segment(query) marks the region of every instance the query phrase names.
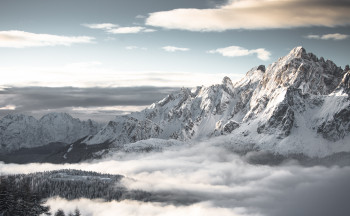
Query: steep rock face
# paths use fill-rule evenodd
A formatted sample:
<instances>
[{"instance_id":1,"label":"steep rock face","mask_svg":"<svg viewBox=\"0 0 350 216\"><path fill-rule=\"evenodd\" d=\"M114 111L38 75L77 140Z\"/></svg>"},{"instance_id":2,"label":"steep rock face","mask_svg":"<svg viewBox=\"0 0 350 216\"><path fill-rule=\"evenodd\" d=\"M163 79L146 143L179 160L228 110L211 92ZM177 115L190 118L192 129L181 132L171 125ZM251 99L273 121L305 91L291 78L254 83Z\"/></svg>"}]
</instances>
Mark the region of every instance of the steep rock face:
<instances>
[{"instance_id":1,"label":"steep rock face","mask_svg":"<svg viewBox=\"0 0 350 216\"><path fill-rule=\"evenodd\" d=\"M70 116L70 115L63 113L52 113L45 115L39 120L38 120L33 117L20 114L12 114L6 116L0 120L0 142L1 146L0 151L10 151L25 147L30 148L39 146L53 142L58 142L71 143L82 137L96 134L99 129L100 129L98 124L90 120L86 121L81 121Z\"/></svg>"},{"instance_id":2,"label":"steep rock face","mask_svg":"<svg viewBox=\"0 0 350 216\"><path fill-rule=\"evenodd\" d=\"M333 92L342 80L344 72L341 68L336 66L332 61L326 61L322 58L318 59L313 53L306 53L305 49L301 47L296 47L288 55L280 59L268 67L263 77L254 92L251 99L249 111L245 117L244 123L256 118L260 118L259 125L257 129L258 133L276 134L279 138L283 138L289 135L295 123L295 112L301 113L305 111L305 105L309 102L305 99L311 95L327 95Z\"/></svg>"},{"instance_id":3,"label":"steep rock face","mask_svg":"<svg viewBox=\"0 0 350 216\"><path fill-rule=\"evenodd\" d=\"M350 107L347 107L337 112L328 120L323 122L317 129L317 133L321 133L324 138L329 140L332 141L336 141L342 139L347 135L350 133Z\"/></svg>"},{"instance_id":4,"label":"steep rock face","mask_svg":"<svg viewBox=\"0 0 350 216\"><path fill-rule=\"evenodd\" d=\"M333 105L336 108L333 108L334 112L330 113L326 113L329 115L324 115L320 121L318 121L317 132L322 135L326 139L332 141L337 141L342 139L346 136L350 134L350 95L349 97L350 89L350 72L348 64L345 68L345 73L342 80L336 90L331 94L325 98L324 106L328 108Z\"/></svg>"},{"instance_id":5,"label":"steep rock face","mask_svg":"<svg viewBox=\"0 0 350 216\"><path fill-rule=\"evenodd\" d=\"M347 64L346 73L344 75L342 80L338 88L338 89L343 91L348 94L350 93L350 69L349 69Z\"/></svg>"}]
</instances>

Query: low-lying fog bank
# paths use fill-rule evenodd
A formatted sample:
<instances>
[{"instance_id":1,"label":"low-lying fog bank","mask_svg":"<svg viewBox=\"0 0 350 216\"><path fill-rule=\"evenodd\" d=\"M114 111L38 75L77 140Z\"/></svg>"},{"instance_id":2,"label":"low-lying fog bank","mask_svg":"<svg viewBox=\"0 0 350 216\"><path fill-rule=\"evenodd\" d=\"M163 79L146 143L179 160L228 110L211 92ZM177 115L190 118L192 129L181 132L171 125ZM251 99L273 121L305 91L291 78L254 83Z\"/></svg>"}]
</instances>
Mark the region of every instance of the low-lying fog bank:
<instances>
[{"instance_id":1,"label":"low-lying fog bank","mask_svg":"<svg viewBox=\"0 0 350 216\"><path fill-rule=\"evenodd\" d=\"M46 203L51 206L53 212L59 208L64 209L67 213L78 207L84 215L104 216L113 215L204 215L284 216L307 215L327 216L329 215L346 216L350 211L348 203L350 199L350 166L341 166L328 164L328 166L318 165L303 166L293 160L272 165L264 165L248 162L247 155L241 156L220 146L207 143L179 146L162 152L146 153L117 153L107 158L89 163L55 165L51 164L39 164L35 163L22 165L0 163L0 170L1 174L27 173L61 169L78 169L97 172L123 175L128 177L122 180L123 185L129 189L148 191L153 195L152 202L143 202L126 200L121 202L83 199L69 201L59 198L51 198ZM268 154L263 157L270 157Z\"/></svg>"}]
</instances>

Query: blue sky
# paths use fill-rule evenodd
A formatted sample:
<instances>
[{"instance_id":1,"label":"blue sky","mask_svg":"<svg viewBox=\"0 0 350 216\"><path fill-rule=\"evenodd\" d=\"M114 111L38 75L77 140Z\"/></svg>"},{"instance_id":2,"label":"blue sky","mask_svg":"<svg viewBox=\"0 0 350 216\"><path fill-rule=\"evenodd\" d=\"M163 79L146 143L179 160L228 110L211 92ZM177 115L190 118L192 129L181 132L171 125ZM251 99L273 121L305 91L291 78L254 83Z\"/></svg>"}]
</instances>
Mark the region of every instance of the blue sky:
<instances>
[{"instance_id":1,"label":"blue sky","mask_svg":"<svg viewBox=\"0 0 350 216\"><path fill-rule=\"evenodd\" d=\"M269 0L140 0L62 0L58 1L48 0L0 0L0 72L2 76L0 87L4 88L19 87L75 87L79 88L152 86L159 87L188 87L218 83L226 75L234 80L239 78L251 68L261 64L268 65L289 52L293 47L304 46L307 51L334 61L338 65L343 67L349 63L350 33L350 0L285 0L281 1ZM2 102L1 107L8 106Z\"/></svg>"}]
</instances>

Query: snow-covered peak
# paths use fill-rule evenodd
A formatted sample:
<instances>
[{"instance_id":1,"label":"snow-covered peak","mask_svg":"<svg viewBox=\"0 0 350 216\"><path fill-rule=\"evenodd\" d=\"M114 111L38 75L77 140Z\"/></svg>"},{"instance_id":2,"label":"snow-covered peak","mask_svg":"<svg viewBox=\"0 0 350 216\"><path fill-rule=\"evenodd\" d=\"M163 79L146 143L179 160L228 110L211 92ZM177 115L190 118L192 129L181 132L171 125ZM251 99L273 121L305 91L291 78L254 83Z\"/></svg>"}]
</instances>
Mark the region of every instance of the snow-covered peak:
<instances>
[{"instance_id":1,"label":"snow-covered peak","mask_svg":"<svg viewBox=\"0 0 350 216\"><path fill-rule=\"evenodd\" d=\"M81 121L65 113L50 113L45 115L39 120L35 119L34 117L21 114L11 114L0 119L0 151L10 151L25 147L35 147L53 142L61 142L70 143L86 136L96 134L100 127L96 122L91 121Z\"/></svg>"},{"instance_id":2,"label":"snow-covered peak","mask_svg":"<svg viewBox=\"0 0 350 216\"><path fill-rule=\"evenodd\" d=\"M72 120L73 118L72 116L66 113L62 113L52 112L53 113L49 113L45 115L40 118L40 121L48 121L56 119Z\"/></svg>"},{"instance_id":3,"label":"snow-covered peak","mask_svg":"<svg viewBox=\"0 0 350 216\"><path fill-rule=\"evenodd\" d=\"M305 49L301 47L296 47L286 56L281 58L276 62L272 64L267 68L261 83L261 90L264 89L263 93L269 96L276 90L283 88L285 89L291 87L301 89L303 93L308 93L318 95L325 95L331 93L338 85L343 77L343 70L337 66L330 60L324 61L319 60L313 53L306 53Z\"/></svg>"},{"instance_id":4,"label":"snow-covered peak","mask_svg":"<svg viewBox=\"0 0 350 216\"><path fill-rule=\"evenodd\" d=\"M294 48L289 52L290 53L283 58L301 58L306 56L307 54L306 50L301 46L299 46Z\"/></svg>"}]
</instances>

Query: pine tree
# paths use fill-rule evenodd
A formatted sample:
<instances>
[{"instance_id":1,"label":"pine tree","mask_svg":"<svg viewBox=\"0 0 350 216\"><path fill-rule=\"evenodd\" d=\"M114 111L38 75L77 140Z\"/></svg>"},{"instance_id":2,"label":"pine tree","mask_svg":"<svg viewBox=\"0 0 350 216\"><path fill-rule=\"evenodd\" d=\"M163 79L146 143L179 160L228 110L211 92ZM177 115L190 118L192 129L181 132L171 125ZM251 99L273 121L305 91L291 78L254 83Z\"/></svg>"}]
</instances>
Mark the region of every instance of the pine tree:
<instances>
[{"instance_id":1,"label":"pine tree","mask_svg":"<svg viewBox=\"0 0 350 216\"><path fill-rule=\"evenodd\" d=\"M12 191L12 188L6 176L1 176L0 181L0 215L5 215L3 216L11 215L9 214L13 211L15 202L14 203L15 198L14 195L14 191Z\"/></svg>"},{"instance_id":2,"label":"pine tree","mask_svg":"<svg viewBox=\"0 0 350 216\"><path fill-rule=\"evenodd\" d=\"M81 216L81 214L78 208L77 209L76 207L74 216Z\"/></svg>"},{"instance_id":3,"label":"pine tree","mask_svg":"<svg viewBox=\"0 0 350 216\"><path fill-rule=\"evenodd\" d=\"M0 182L0 215L5 216L15 215L18 216L25 216L29 215L34 216L38 216L45 213L45 214L49 215L49 207L43 206L43 202L41 198L38 194L32 193L30 186L29 181L24 182L24 184L15 185L13 179L15 177L1 177Z\"/></svg>"},{"instance_id":4,"label":"pine tree","mask_svg":"<svg viewBox=\"0 0 350 216\"><path fill-rule=\"evenodd\" d=\"M62 209L58 209L54 216L65 216L65 214L63 210Z\"/></svg>"}]
</instances>

